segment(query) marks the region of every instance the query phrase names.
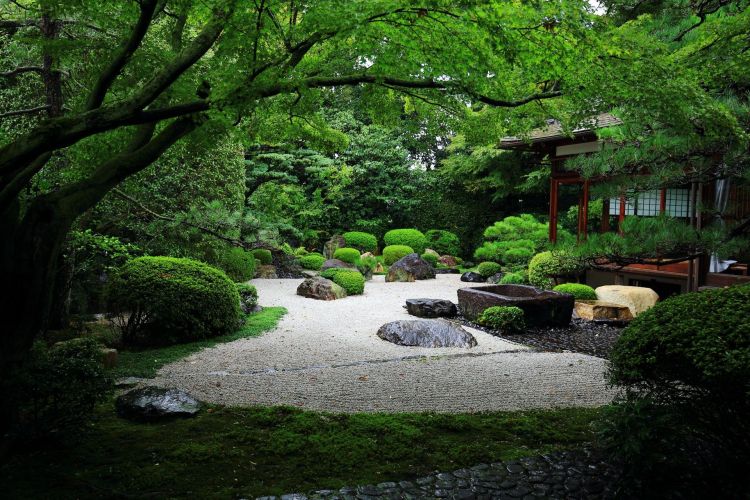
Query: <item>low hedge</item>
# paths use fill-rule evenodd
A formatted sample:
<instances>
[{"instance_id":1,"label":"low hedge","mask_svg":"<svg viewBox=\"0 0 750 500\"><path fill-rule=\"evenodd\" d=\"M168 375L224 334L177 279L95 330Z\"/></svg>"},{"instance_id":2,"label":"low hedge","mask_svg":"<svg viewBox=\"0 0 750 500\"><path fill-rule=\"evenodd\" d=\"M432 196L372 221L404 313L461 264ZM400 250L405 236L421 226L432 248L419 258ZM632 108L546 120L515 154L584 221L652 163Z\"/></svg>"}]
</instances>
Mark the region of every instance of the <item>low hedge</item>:
<instances>
[{"instance_id":1,"label":"low hedge","mask_svg":"<svg viewBox=\"0 0 750 500\"><path fill-rule=\"evenodd\" d=\"M220 268L233 280L237 282L247 281L253 278L255 273L255 258L253 254L241 248L235 247L227 249L219 254L216 264Z\"/></svg>"},{"instance_id":2,"label":"low hedge","mask_svg":"<svg viewBox=\"0 0 750 500\"><path fill-rule=\"evenodd\" d=\"M528 279L530 284L536 287L544 289L550 289L554 286L553 277L560 276L570 276L581 272L581 267L576 260L560 252L545 251L534 256L529 263L528 274Z\"/></svg>"},{"instance_id":3,"label":"low hedge","mask_svg":"<svg viewBox=\"0 0 750 500\"><path fill-rule=\"evenodd\" d=\"M321 277L331 280L346 290L347 295L358 295L364 293L365 281L365 277L359 271L352 269L333 268L325 270L321 273Z\"/></svg>"},{"instance_id":4,"label":"low hedge","mask_svg":"<svg viewBox=\"0 0 750 500\"><path fill-rule=\"evenodd\" d=\"M507 273L500 279L500 284L526 284L527 282L525 275L521 272L510 272L512 273Z\"/></svg>"},{"instance_id":5,"label":"low hedge","mask_svg":"<svg viewBox=\"0 0 750 500\"><path fill-rule=\"evenodd\" d=\"M309 254L304 256L299 259L299 265L305 269L316 271L321 269L322 265L326 259L321 255Z\"/></svg>"},{"instance_id":6,"label":"low hedge","mask_svg":"<svg viewBox=\"0 0 750 500\"><path fill-rule=\"evenodd\" d=\"M260 249L253 249L251 252L255 258L259 260L263 265L269 265L273 263L273 257L271 251L267 249L263 249L259 248Z\"/></svg>"},{"instance_id":7,"label":"low hedge","mask_svg":"<svg viewBox=\"0 0 750 500\"><path fill-rule=\"evenodd\" d=\"M508 333L522 333L525 329L524 313L522 309L514 306L493 306L483 311L477 319L479 324Z\"/></svg>"},{"instance_id":8,"label":"low hedge","mask_svg":"<svg viewBox=\"0 0 750 500\"><path fill-rule=\"evenodd\" d=\"M360 251L354 248L344 247L336 249L333 255L333 259L337 259L350 264L354 264L360 256Z\"/></svg>"},{"instance_id":9,"label":"low hedge","mask_svg":"<svg viewBox=\"0 0 750 500\"><path fill-rule=\"evenodd\" d=\"M124 344L164 345L192 341L232 333L241 322L240 297L235 283L222 271L201 262L183 258L161 257L140 257L127 262L114 275L108 290L108 296L113 311L118 314L118 323L122 331Z\"/></svg>"},{"instance_id":10,"label":"low hedge","mask_svg":"<svg viewBox=\"0 0 750 500\"><path fill-rule=\"evenodd\" d=\"M564 283L554 287L553 290L558 292L572 294L576 300L596 300L597 296L595 290L588 285L576 283Z\"/></svg>"},{"instance_id":11,"label":"low hedge","mask_svg":"<svg viewBox=\"0 0 750 500\"><path fill-rule=\"evenodd\" d=\"M389 266L405 256L416 252L412 247L405 245L389 245L384 248L382 252L385 264Z\"/></svg>"},{"instance_id":12,"label":"low hedge","mask_svg":"<svg viewBox=\"0 0 750 500\"><path fill-rule=\"evenodd\" d=\"M455 256L461 252L460 239L456 234L449 231L432 229L425 232L426 245L437 252L441 255L448 255Z\"/></svg>"},{"instance_id":13,"label":"low hedge","mask_svg":"<svg viewBox=\"0 0 750 500\"><path fill-rule=\"evenodd\" d=\"M477 267L477 272L484 277L488 278L496 274L502 270L501 265L497 263L488 261L486 262L481 262Z\"/></svg>"},{"instance_id":14,"label":"low hedge","mask_svg":"<svg viewBox=\"0 0 750 500\"><path fill-rule=\"evenodd\" d=\"M384 241L387 246L400 245L404 245L412 248L414 252L421 254L424 253L427 241L425 235L420 231L416 229L393 229L384 234Z\"/></svg>"},{"instance_id":15,"label":"low hedge","mask_svg":"<svg viewBox=\"0 0 750 500\"><path fill-rule=\"evenodd\" d=\"M344 239L348 247L354 248L364 253L367 252L376 253L378 246L378 240L376 236L367 232L355 231L351 231L343 234Z\"/></svg>"}]
</instances>

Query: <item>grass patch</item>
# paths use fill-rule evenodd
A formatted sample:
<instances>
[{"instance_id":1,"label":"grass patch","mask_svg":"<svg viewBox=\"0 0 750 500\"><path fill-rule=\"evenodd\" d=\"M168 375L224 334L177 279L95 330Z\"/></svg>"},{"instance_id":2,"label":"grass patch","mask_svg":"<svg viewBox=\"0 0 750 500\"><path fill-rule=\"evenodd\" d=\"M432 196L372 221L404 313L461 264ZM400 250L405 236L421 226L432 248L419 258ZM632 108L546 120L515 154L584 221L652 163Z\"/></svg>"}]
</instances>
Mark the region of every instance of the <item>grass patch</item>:
<instances>
[{"instance_id":1,"label":"grass patch","mask_svg":"<svg viewBox=\"0 0 750 500\"><path fill-rule=\"evenodd\" d=\"M158 369L164 365L185 357L204 348L227 342L249 337L256 337L273 328L287 311L282 307L267 307L257 313L249 315L245 324L241 329L229 335L221 336L194 342L138 351L119 351L118 356L118 363L111 374L116 378L133 376L138 377L151 378L155 376Z\"/></svg>"},{"instance_id":2,"label":"grass patch","mask_svg":"<svg viewBox=\"0 0 750 500\"><path fill-rule=\"evenodd\" d=\"M47 498L54 492L54 498L148 497L159 498L232 498L284 493L415 478L437 470L451 470L484 462L512 459L562 448L572 448L592 439L591 423L600 410L583 408L539 411L468 414L325 414L284 407L262 408L216 408L193 419L156 424L137 424L115 417L110 404L98 409L94 424L73 445L33 451L25 450L0 468L6 498Z\"/></svg>"}]
</instances>

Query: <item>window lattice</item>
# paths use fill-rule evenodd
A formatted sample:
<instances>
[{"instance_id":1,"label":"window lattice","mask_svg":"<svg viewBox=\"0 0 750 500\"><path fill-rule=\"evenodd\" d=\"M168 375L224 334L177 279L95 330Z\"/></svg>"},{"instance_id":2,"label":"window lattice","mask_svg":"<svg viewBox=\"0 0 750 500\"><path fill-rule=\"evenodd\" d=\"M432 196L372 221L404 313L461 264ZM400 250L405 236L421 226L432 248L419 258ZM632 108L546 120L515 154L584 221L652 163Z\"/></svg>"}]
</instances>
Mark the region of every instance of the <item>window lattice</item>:
<instances>
[{"instance_id":1,"label":"window lattice","mask_svg":"<svg viewBox=\"0 0 750 500\"><path fill-rule=\"evenodd\" d=\"M651 216L655 216L659 215L661 207L661 194L660 190L650 190L637 193L629 193L626 198L625 209L625 215ZM689 189L681 188L670 188L666 190L665 214L674 217L689 217L691 212L690 195ZM620 198L616 197L610 199L610 209L609 214L615 216L620 216Z\"/></svg>"}]
</instances>

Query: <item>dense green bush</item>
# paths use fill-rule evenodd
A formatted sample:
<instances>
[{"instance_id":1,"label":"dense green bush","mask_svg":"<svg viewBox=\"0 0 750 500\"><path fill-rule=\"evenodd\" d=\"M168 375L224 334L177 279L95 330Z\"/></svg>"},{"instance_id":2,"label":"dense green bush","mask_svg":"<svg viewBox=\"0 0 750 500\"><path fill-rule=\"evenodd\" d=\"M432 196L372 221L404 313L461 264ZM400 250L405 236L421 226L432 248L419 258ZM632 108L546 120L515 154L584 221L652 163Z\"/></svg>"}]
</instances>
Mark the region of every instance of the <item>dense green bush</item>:
<instances>
[{"instance_id":1,"label":"dense green bush","mask_svg":"<svg viewBox=\"0 0 750 500\"><path fill-rule=\"evenodd\" d=\"M356 261L355 265L360 272L368 279L372 278L372 274L379 262L378 258L374 256L362 256Z\"/></svg>"},{"instance_id":2,"label":"dense green bush","mask_svg":"<svg viewBox=\"0 0 750 500\"><path fill-rule=\"evenodd\" d=\"M488 262L481 262L477 267L477 272L484 277L488 278L496 274L501 271L501 265L494 262Z\"/></svg>"},{"instance_id":3,"label":"dense green bush","mask_svg":"<svg viewBox=\"0 0 750 500\"><path fill-rule=\"evenodd\" d=\"M513 306L494 306L486 309L477 317L477 322L482 325L508 333L522 333L525 328L524 313L520 308Z\"/></svg>"},{"instance_id":4,"label":"dense green bush","mask_svg":"<svg viewBox=\"0 0 750 500\"><path fill-rule=\"evenodd\" d=\"M385 264L389 266L405 256L416 252L412 247L404 245L389 245L384 248L382 252Z\"/></svg>"},{"instance_id":5,"label":"dense green bush","mask_svg":"<svg viewBox=\"0 0 750 500\"><path fill-rule=\"evenodd\" d=\"M355 248L362 252L367 252L376 253L378 246L378 241L376 236L367 232L355 231L351 231L343 234L347 247Z\"/></svg>"},{"instance_id":6,"label":"dense green bush","mask_svg":"<svg viewBox=\"0 0 750 500\"><path fill-rule=\"evenodd\" d=\"M507 273L500 279L500 284L527 284L527 279L523 272L510 272L512 273Z\"/></svg>"},{"instance_id":7,"label":"dense green bush","mask_svg":"<svg viewBox=\"0 0 750 500\"><path fill-rule=\"evenodd\" d=\"M487 241L475 251L474 257L485 261L490 261L507 264L521 264L526 265L533 256L537 248L533 241L525 239L519 240L497 241Z\"/></svg>"},{"instance_id":8,"label":"dense green bush","mask_svg":"<svg viewBox=\"0 0 750 500\"><path fill-rule=\"evenodd\" d=\"M434 267L436 267L438 262L438 257L433 254L423 253L420 257L424 260L431 264Z\"/></svg>"},{"instance_id":9,"label":"dense green bush","mask_svg":"<svg viewBox=\"0 0 750 500\"><path fill-rule=\"evenodd\" d=\"M354 248L345 247L336 249L333 255L333 259L337 259L350 264L354 264L360 256L360 251Z\"/></svg>"},{"instance_id":10,"label":"dense green bush","mask_svg":"<svg viewBox=\"0 0 750 500\"><path fill-rule=\"evenodd\" d=\"M113 277L109 290L109 297L126 344L169 344L197 340L230 333L240 325L240 299L236 286L223 271L194 260L168 257L140 257L127 262Z\"/></svg>"},{"instance_id":11,"label":"dense green bush","mask_svg":"<svg viewBox=\"0 0 750 500\"><path fill-rule=\"evenodd\" d=\"M725 498L739 498L746 494L746 467L750 457L750 362L750 286L745 285L676 296L659 303L633 320L618 339L610 355L609 383L625 389L625 393L608 412L602 426L602 435L609 448L626 466L626 486L636 487L636 497L646 492L665 499L676 486L692 498L709 497L719 483Z\"/></svg>"},{"instance_id":12,"label":"dense green bush","mask_svg":"<svg viewBox=\"0 0 750 500\"><path fill-rule=\"evenodd\" d=\"M497 262L509 265L527 265L534 254L551 246L548 240L549 224L538 221L532 214L522 214L518 216L510 216L496 222L484 231L485 242L475 252L474 257L478 259ZM558 232L558 242L563 243L573 242L573 235L561 228Z\"/></svg>"},{"instance_id":13,"label":"dense green bush","mask_svg":"<svg viewBox=\"0 0 750 500\"><path fill-rule=\"evenodd\" d=\"M310 253L306 248L302 247L297 247L299 248L295 249L294 254L299 257L302 257L307 255Z\"/></svg>"},{"instance_id":14,"label":"dense green bush","mask_svg":"<svg viewBox=\"0 0 750 500\"><path fill-rule=\"evenodd\" d=\"M322 265L326 259L322 255L310 254L304 256L299 259L300 266L306 269L315 271L320 270Z\"/></svg>"},{"instance_id":15,"label":"dense green bush","mask_svg":"<svg viewBox=\"0 0 750 500\"><path fill-rule=\"evenodd\" d=\"M432 229L427 231L425 234L426 242L427 247L433 249L441 255L449 255L454 256L459 254L461 250L460 241L459 237L454 233L449 231Z\"/></svg>"},{"instance_id":16,"label":"dense green bush","mask_svg":"<svg viewBox=\"0 0 750 500\"><path fill-rule=\"evenodd\" d=\"M544 289L551 289L554 285L554 278L560 276L574 276L580 273L582 270L580 263L575 259L561 252L556 252L546 251L538 254L533 257L529 264L528 273L528 280L530 284L536 287Z\"/></svg>"},{"instance_id":17,"label":"dense green bush","mask_svg":"<svg viewBox=\"0 0 750 500\"><path fill-rule=\"evenodd\" d=\"M597 298L595 290L588 285L576 283L564 283L554 287L553 290L558 292L572 294L576 300L596 300Z\"/></svg>"},{"instance_id":18,"label":"dense green bush","mask_svg":"<svg viewBox=\"0 0 750 500\"><path fill-rule=\"evenodd\" d=\"M420 231L415 229L393 229L384 234L384 241L387 246L400 245L404 245L412 248L414 252L421 254L425 250L427 241L424 234Z\"/></svg>"},{"instance_id":19,"label":"dense green bush","mask_svg":"<svg viewBox=\"0 0 750 500\"><path fill-rule=\"evenodd\" d=\"M353 269L334 268L326 270L321 273L321 276L331 280L346 290L348 295L358 295L364 293L365 281L365 277L358 271Z\"/></svg>"},{"instance_id":20,"label":"dense green bush","mask_svg":"<svg viewBox=\"0 0 750 500\"><path fill-rule=\"evenodd\" d=\"M258 248L251 251L254 257L260 261L262 265L269 265L273 263L273 257L271 251L267 249Z\"/></svg>"},{"instance_id":21,"label":"dense green bush","mask_svg":"<svg viewBox=\"0 0 750 500\"><path fill-rule=\"evenodd\" d=\"M105 399L111 389L111 381L103 368L101 346L92 338L79 338L56 344L50 347L40 341L36 343L22 368L16 371L12 380L0 380L0 384L9 384L4 394L10 394L10 399L2 403L13 409L15 424L11 433L28 438L37 438L52 435L68 435L84 426L92 416L95 405Z\"/></svg>"},{"instance_id":22,"label":"dense green bush","mask_svg":"<svg viewBox=\"0 0 750 500\"><path fill-rule=\"evenodd\" d=\"M255 273L255 258L253 254L241 248L235 247L231 247L221 252L218 256L216 264L221 269L233 280L237 282L247 281L253 278Z\"/></svg>"},{"instance_id":23,"label":"dense green bush","mask_svg":"<svg viewBox=\"0 0 750 500\"><path fill-rule=\"evenodd\" d=\"M258 295L257 288L253 285L242 283L237 283L236 285L240 300L241 309L246 314L258 305Z\"/></svg>"}]
</instances>

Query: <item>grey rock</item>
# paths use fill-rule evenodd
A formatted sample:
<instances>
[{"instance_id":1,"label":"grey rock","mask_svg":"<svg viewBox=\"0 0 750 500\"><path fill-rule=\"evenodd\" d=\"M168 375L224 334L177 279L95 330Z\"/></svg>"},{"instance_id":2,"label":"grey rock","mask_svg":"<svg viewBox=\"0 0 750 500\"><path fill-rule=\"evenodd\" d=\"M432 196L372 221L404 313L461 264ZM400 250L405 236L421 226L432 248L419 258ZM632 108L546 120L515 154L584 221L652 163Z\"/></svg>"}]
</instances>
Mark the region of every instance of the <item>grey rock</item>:
<instances>
[{"instance_id":1,"label":"grey rock","mask_svg":"<svg viewBox=\"0 0 750 500\"><path fill-rule=\"evenodd\" d=\"M335 268L347 268L351 269L355 268L355 266L346 262L342 261L338 259L331 259L333 258L327 260L323 263L321 267L321 271L324 271L328 269Z\"/></svg>"},{"instance_id":2,"label":"grey rock","mask_svg":"<svg viewBox=\"0 0 750 500\"><path fill-rule=\"evenodd\" d=\"M200 411L200 402L185 392L174 388L168 389L148 386L140 389L135 389L121 395L116 399L115 406L118 415L132 420L151 421L179 417L193 417Z\"/></svg>"},{"instance_id":3,"label":"grey rock","mask_svg":"<svg viewBox=\"0 0 750 500\"><path fill-rule=\"evenodd\" d=\"M323 252L324 256L328 259L332 259L333 255L338 248L346 247L346 241L342 235L333 235L324 245Z\"/></svg>"},{"instance_id":4,"label":"grey rock","mask_svg":"<svg viewBox=\"0 0 750 500\"><path fill-rule=\"evenodd\" d=\"M256 278L263 279L278 279L277 268L273 265L262 265L257 268L256 273Z\"/></svg>"},{"instance_id":5,"label":"grey rock","mask_svg":"<svg viewBox=\"0 0 750 500\"><path fill-rule=\"evenodd\" d=\"M488 280L485 281L490 284L499 284L504 276L505 274L501 272L499 272L486 279Z\"/></svg>"},{"instance_id":6,"label":"grey rock","mask_svg":"<svg viewBox=\"0 0 750 500\"><path fill-rule=\"evenodd\" d=\"M463 274L460 279L462 282L481 283L487 282L483 276L476 272L468 271Z\"/></svg>"},{"instance_id":7,"label":"grey rock","mask_svg":"<svg viewBox=\"0 0 750 500\"><path fill-rule=\"evenodd\" d=\"M424 260L416 252L403 257L390 266L389 271L386 277L386 282L401 281L410 281L401 279L403 273L413 275L416 280L434 279L436 275L435 270L431 264Z\"/></svg>"},{"instance_id":8,"label":"grey rock","mask_svg":"<svg viewBox=\"0 0 750 500\"><path fill-rule=\"evenodd\" d=\"M297 288L297 294L304 297L320 300L334 300L346 297L346 292L342 287L330 280L320 277L306 278Z\"/></svg>"},{"instance_id":9,"label":"grey rock","mask_svg":"<svg viewBox=\"0 0 750 500\"><path fill-rule=\"evenodd\" d=\"M398 345L428 347L475 347L477 343L474 337L460 326L443 319L433 320L406 320L387 323L378 330L377 334L380 338Z\"/></svg>"},{"instance_id":10,"label":"grey rock","mask_svg":"<svg viewBox=\"0 0 750 500\"><path fill-rule=\"evenodd\" d=\"M417 298L419 299L406 299L406 306L407 312L411 315L424 318L451 317L455 317L457 313L457 308L455 304L449 300L441 299Z\"/></svg>"}]
</instances>

